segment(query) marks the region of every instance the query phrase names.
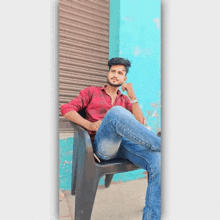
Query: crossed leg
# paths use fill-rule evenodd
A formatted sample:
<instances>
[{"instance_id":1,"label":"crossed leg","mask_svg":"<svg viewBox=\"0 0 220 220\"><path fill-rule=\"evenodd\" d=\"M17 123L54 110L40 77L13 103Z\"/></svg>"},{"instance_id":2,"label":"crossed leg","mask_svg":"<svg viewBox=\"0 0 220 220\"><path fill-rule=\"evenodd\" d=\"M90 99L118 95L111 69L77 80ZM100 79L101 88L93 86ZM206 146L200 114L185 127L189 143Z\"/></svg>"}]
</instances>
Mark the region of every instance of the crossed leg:
<instances>
[{"instance_id":1,"label":"crossed leg","mask_svg":"<svg viewBox=\"0 0 220 220\"><path fill-rule=\"evenodd\" d=\"M124 158L129 160L133 163L148 171L149 180L146 195L146 199L143 216L143 220L160 220L161 216L161 156L160 152L161 146L161 138L156 136L153 132L150 131L138 122L133 115L127 110L119 106L115 106L108 111L99 128L97 132L93 143L94 151L99 158L103 160L107 160L115 158Z\"/></svg>"},{"instance_id":2,"label":"crossed leg","mask_svg":"<svg viewBox=\"0 0 220 220\"><path fill-rule=\"evenodd\" d=\"M94 152L98 154L101 159L106 159L108 160L114 158L117 154L119 147L123 137L129 140L133 143L143 146L145 149L149 149L153 151L161 151L161 138L156 136L153 132L150 131L145 127L138 121L136 119L132 113L124 108L120 106L115 106L108 111L103 120L96 134L93 144L94 148Z\"/></svg>"}]
</instances>

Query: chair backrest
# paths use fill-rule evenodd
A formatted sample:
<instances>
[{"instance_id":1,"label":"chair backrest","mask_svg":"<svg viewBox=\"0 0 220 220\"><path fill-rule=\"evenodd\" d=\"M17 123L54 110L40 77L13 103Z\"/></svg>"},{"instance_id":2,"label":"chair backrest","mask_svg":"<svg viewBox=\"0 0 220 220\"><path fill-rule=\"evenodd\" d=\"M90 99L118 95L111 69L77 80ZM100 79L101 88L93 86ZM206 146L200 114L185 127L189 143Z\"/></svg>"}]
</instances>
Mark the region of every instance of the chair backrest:
<instances>
[{"instance_id":1,"label":"chair backrest","mask_svg":"<svg viewBox=\"0 0 220 220\"><path fill-rule=\"evenodd\" d=\"M86 117L85 108L84 108L78 112L84 119Z\"/></svg>"}]
</instances>

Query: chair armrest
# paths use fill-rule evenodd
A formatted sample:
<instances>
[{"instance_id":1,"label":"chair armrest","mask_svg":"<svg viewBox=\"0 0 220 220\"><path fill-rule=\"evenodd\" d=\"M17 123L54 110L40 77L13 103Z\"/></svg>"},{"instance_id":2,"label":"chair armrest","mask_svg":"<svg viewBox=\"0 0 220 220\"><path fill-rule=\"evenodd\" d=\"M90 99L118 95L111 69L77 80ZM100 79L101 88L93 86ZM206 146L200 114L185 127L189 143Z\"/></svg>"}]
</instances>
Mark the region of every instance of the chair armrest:
<instances>
[{"instance_id":1,"label":"chair armrest","mask_svg":"<svg viewBox=\"0 0 220 220\"><path fill-rule=\"evenodd\" d=\"M90 138L89 139L91 143L90 137L87 130L85 129L81 126L71 121L70 122L71 126L73 127L74 131L78 132L82 132L84 137L86 138Z\"/></svg>"},{"instance_id":2,"label":"chair armrest","mask_svg":"<svg viewBox=\"0 0 220 220\"><path fill-rule=\"evenodd\" d=\"M93 149L91 139L88 133L88 131L81 126L72 122L70 122L70 123L74 130L74 145L76 142L77 146L77 155L79 155L80 153L81 156L86 154L87 158L88 157L95 162L93 154Z\"/></svg>"}]
</instances>

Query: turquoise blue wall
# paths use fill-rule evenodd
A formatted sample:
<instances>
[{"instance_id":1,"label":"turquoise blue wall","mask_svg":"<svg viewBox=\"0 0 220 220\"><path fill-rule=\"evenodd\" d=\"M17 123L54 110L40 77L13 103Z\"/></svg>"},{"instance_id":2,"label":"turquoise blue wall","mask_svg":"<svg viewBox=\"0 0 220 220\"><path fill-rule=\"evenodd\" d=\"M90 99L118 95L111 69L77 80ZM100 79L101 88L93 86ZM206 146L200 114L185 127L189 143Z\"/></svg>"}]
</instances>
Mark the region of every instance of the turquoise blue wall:
<instances>
[{"instance_id":1,"label":"turquoise blue wall","mask_svg":"<svg viewBox=\"0 0 220 220\"><path fill-rule=\"evenodd\" d=\"M127 76L128 78L127 82L132 82L135 92L142 110L147 120L147 127L156 133L161 126L161 110L160 106L161 96L161 45L160 46L161 39L160 35L161 31L160 27L161 19L160 14L161 2L157 0L140 0L136 1L128 0L110 0L110 19L109 30L110 34L109 41L109 58L120 56L129 59L131 62L131 67ZM59 169L59 188L63 190L71 190L71 175L73 138L65 138L59 140L59 156L60 160ZM113 178L113 182L122 182L145 177L145 170L141 169L140 170L119 174L115 174ZM102 177L98 185L104 185L104 177Z\"/></svg>"},{"instance_id":2,"label":"turquoise blue wall","mask_svg":"<svg viewBox=\"0 0 220 220\"><path fill-rule=\"evenodd\" d=\"M161 126L161 109L160 105L161 101L161 26L161 1L157 0L140 0L134 1L120 0L120 20L119 43L119 56L129 59L131 62L131 67L127 76L128 78L127 82L132 82L135 92L142 110L147 120L147 124L152 131L156 133Z\"/></svg>"},{"instance_id":3,"label":"turquoise blue wall","mask_svg":"<svg viewBox=\"0 0 220 220\"><path fill-rule=\"evenodd\" d=\"M118 0L110 0L109 13L109 58L116 57L120 56L119 55L119 41L120 23L120 1Z\"/></svg>"},{"instance_id":4,"label":"turquoise blue wall","mask_svg":"<svg viewBox=\"0 0 220 220\"><path fill-rule=\"evenodd\" d=\"M126 58L131 61L131 67L128 74L128 78L127 82L132 82L138 100L147 122L147 127L156 133L161 127L161 1L157 0L142 0L134 1L120 0L121 1L111 0L110 14L113 18L112 24L116 25L112 32L111 19L110 22L110 49L109 58L118 56ZM120 10L119 15L117 10Z\"/></svg>"}]
</instances>

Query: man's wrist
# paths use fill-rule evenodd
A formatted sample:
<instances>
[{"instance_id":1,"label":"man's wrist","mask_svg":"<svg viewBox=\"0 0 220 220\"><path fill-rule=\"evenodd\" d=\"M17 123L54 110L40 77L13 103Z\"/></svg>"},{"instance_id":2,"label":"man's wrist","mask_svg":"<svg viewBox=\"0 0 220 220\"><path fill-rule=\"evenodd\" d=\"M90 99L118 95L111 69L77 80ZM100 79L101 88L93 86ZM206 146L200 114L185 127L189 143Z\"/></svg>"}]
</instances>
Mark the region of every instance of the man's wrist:
<instances>
[{"instance_id":1,"label":"man's wrist","mask_svg":"<svg viewBox=\"0 0 220 220\"><path fill-rule=\"evenodd\" d=\"M138 102L136 97L134 93L133 93L129 96L130 100L130 103L133 104Z\"/></svg>"},{"instance_id":2,"label":"man's wrist","mask_svg":"<svg viewBox=\"0 0 220 220\"><path fill-rule=\"evenodd\" d=\"M131 104L138 103L138 101L136 97L134 100L130 100L130 102Z\"/></svg>"},{"instance_id":3,"label":"man's wrist","mask_svg":"<svg viewBox=\"0 0 220 220\"><path fill-rule=\"evenodd\" d=\"M91 122L87 120L86 119L84 126L88 131L91 126Z\"/></svg>"},{"instance_id":4,"label":"man's wrist","mask_svg":"<svg viewBox=\"0 0 220 220\"><path fill-rule=\"evenodd\" d=\"M136 98L136 96L135 95L131 95L130 97L129 95L130 100L135 100Z\"/></svg>"}]
</instances>

